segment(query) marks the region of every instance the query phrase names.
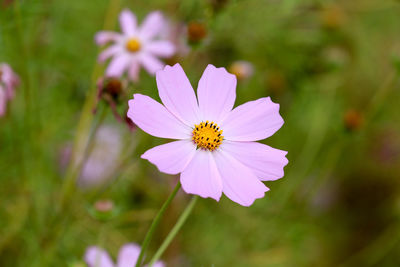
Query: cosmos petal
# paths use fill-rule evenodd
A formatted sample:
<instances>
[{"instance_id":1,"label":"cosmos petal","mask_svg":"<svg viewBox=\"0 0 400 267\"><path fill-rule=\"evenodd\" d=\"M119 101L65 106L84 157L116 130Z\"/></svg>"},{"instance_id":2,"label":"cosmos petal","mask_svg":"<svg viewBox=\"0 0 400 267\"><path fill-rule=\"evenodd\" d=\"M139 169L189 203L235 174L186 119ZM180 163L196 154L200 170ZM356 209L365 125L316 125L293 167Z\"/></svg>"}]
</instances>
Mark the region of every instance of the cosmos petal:
<instances>
[{"instance_id":1,"label":"cosmos petal","mask_svg":"<svg viewBox=\"0 0 400 267\"><path fill-rule=\"evenodd\" d=\"M108 253L104 250L98 247L94 246L87 248L84 258L89 267L114 267L114 265Z\"/></svg>"},{"instance_id":2,"label":"cosmos petal","mask_svg":"<svg viewBox=\"0 0 400 267\"><path fill-rule=\"evenodd\" d=\"M134 99L128 100L129 107L127 115L137 126L147 133L157 137L175 139L189 139L191 135L191 129L180 121L158 102L147 96L139 94L134 94Z\"/></svg>"},{"instance_id":3,"label":"cosmos petal","mask_svg":"<svg viewBox=\"0 0 400 267\"><path fill-rule=\"evenodd\" d=\"M181 173L192 159L196 151L196 147L191 140L180 140L157 146L145 152L141 157L141 158L149 160L152 164L156 165L159 170L160 171L165 173L174 175L175 174Z\"/></svg>"},{"instance_id":4,"label":"cosmos petal","mask_svg":"<svg viewBox=\"0 0 400 267\"><path fill-rule=\"evenodd\" d=\"M113 58L107 68L106 72L106 76L109 77L121 77L126 69L127 69L130 59L129 56L125 55L118 55Z\"/></svg>"},{"instance_id":5,"label":"cosmos petal","mask_svg":"<svg viewBox=\"0 0 400 267\"><path fill-rule=\"evenodd\" d=\"M175 48L173 44L171 42L167 41L163 41L159 40L160 41L154 41L149 43L144 47L145 51L153 55L160 57L171 57L175 52Z\"/></svg>"},{"instance_id":6,"label":"cosmos petal","mask_svg":"<svg viewBox=\"0 0 400 267\"><path fill-rule=\"evenodd\" d=\"M117 266L118 267L132 267L137 262L141 249L139 246L133 243L130 243L126 244L122 247L121 248L118 255Z\"/></svg>"},{"instance_id":7,"label":"cosmos petal","mask_svg":"<svg viewBox=\"0 0 400 267\"><path fill-rule=\"evenodd\" d=\"M162 69L163 68L165 64L152 55L148 53L143 53L142 55L141 53L140 59L143 66L149 74L154 75L157 71Z\"/></svg>"},{"instance_id":8,"label":"cosmos petal","mask_svg":"<svg viewBox=\"0 0 400 267\"><path fill-rule=\"evenodd\" d=\"M255 200L264 196L265 192L269 190L255 175L252 171L230 155L222 150L217 150L213 155L222 180L223 186L223 193L229 198L233 201L243 206L248 206L252 205Z\"/></svg>"},{"instance_id":9,"label":"cosmos petal","mask_svg":"<svg viewBox=\"0 0 400 267\"><path fill-rule=\"evenodd\" d=\"M221 144L220 149L228 153L243 164L252 170L255 175L262 181L275 180L284 177L284 172L283 168L287 165L288 161L285 156L287 152L282 150L276 149L266 145L260 143L254 142L233 142L226 140Z\"/></svg>"},{"instance_id":10,"label":"cosmos petal","mask_svg":"<svg viewBox=\"0 0 400 267\"><path fill-rule=\"evenodd\" d=\"M5 90L1 85L0 88L0 116L3 116L5 114L7 102L7 98L6 95Z\"/></svg>"},{"instance_id":11,"label":"cosmos petal","mask_svg":"<svg viewBox=\"0 0 400 267\"><path fill-rule=\"evenodd\" d=\"M169 111L186 124L192 128L197 123L199 123L199 111L196 97L193 89L183 69L178 63L173 66L167 66L162 70L158 71L156 74L157 85L160 97L163 103Z\"/></svg>"},{"instance_id":12,"label":"cosmos petal","mask_svg":"<svg viewBox=\"0 0 400 267\"><path fill-rule=\"evenodd\" d=\"M150 39L154 37L159 34L165 25L166 24L163 17L161 12L159 11L156 11L152 12L148 15L147 16L140 27L139 32L140 37L146 40Z\"/></svg>"},{"instance_id":13,"label":"cosmos petal","mask_svg":"<svg viewBox=\"0 0 400 267\"><path fill-rule=\"evenodd\" d=\"M121 34L115 32L109 31L99 31L95 36L95 41L97 45L103 45L109 42L115 42L121 39Z\"/></svg>"},{"instance_id":14,"label":"cosmos petal","mask_svg":"<svg viewBox=\"0 0 400 267\"><path fill-rule=\"evenodd\" d=\"M212 65L208 65L203 74L199 82L197 91L200 110L202 114L202 119L212 121L219 123L232 110L236 96L236 76L228 73L225 68L217 68Z\"/></svg>"},{"instance_id":15,"label":"cosmos petal","mask_svg":"<svg viewBox=\"0 0 400 267\"><path fill-rule=\"evenodd\" d=\"M139 76L140 66L138 62L134 61L132 61L129 66L128 73L129 78L133 81L135 81L135 82L139 80Z\"/></svg>"},{"instance_id":16,"label":"cosmos petal","mask_svg":"<svg viewBox=\"0 0 400 267\"><path fill-rule=\"evenodd\" d=\"M248 102L237 107L229 113L229 115L225 118L221 124L221 129L223 129L223 135L226 140L237 141L255 141L264 139L274 134L282 126L284 122L279 113L279 104L274 104L268 96L267 98L263 98L253 101Z\"/></svg>"},{"instance_id":17,"label":"cosmos petal","mask_svg":"<svg viewBox=\"0 0 400 267\"><path fill-rule=\"evenodd\" d=\"M107 48L103 51L100 53L99 58L98 57L99 62L103 62L107 60L109 58L116 55L117 54L122 51L121 47L117 45L114 45Z\"/></svg>"},{"instance_id":18,"label":"cosmos petal","mask_svg":"<svg viewBox=\"0 0 400 267\"><path fill-rule=\"evenodd\" d=\"M195 154L193 158L181 174L180 180L182 185L183 190L187 193L191 194L195 194L200 196L204 198L210 197L218 201L220 199L222 192L222 181L212 154L212 152L206 150L198 149Z\"/></svg>"},{"instance_id":19,"label":"cosmos petal","mask_svg":"<svg viewBox=\"0 0 400 267\"><path fill-rule=\"evenodd\" d=\"M130 10L126 9L124 9L120 14L119 20L121 29L124 34L130 36L128 35L133 35L136 33L137 27L137 21L136 17Z\"/></svg>"}]
</instances>

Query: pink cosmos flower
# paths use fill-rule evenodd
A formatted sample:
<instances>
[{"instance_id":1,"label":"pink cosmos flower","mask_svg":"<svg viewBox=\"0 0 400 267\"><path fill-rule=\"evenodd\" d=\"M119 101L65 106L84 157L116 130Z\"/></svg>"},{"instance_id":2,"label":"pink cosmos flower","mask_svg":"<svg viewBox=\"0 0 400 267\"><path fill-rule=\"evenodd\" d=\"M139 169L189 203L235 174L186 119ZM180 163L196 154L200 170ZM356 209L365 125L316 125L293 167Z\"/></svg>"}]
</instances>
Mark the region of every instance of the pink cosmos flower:
<instances>
[{"instance_id":1,"label":"pink cosmos flower","mask_svg":"<svg viewBox=\"0 0 400 267\"><path fill-rule=\"evenodd\" d=\"M99 61L103 62L112 56L112 59L106 70L106 76L111 77L120 77L126 72L132 81L138 81L139 70L141 65L153 76L157 70L163 69L164 64L156 57L167 58L173 55L175 51L174 45L169 41L162 39L161 34L166 24L161 12L157 11L150 13L139 28L137 25L137 20L135 15L130 11L126 9L121 12L119 19L122 33L107 31L102 31L96 34L95 40L98 45L103 45L110 42L113 43L99 55Z\"/></svg>"},{"instance_id":2,"label":"pink cosmos flower","mask_svg":"<svg viewBox=\"0 0 400 267\"><path fill-rule=\"evenodd\" d=\"M262 198L265 192L269 190L261 181L275 180L284 176L283 168L288 162L285 156L287 152L273 148L255 141L264 139L274 134L284 123L279 113L279 105L272 102L269 97L248 102L233 109L236 96L236 77L223 69L208 65L199 82L197 92L197 98L189 81L180 65L176 63L173 67L168 66L156 73L156 77L159 94L164 106L147 96L135 94L134 99L129 101L128 117L139 127L146 132L157 137L180 140L155 147L145 152L141 157L156 165L161 172L172 174L181 173L180 180L185 192L199 195L204 198L209 197L219 201L222 192L230 199L244 206L249 206L258 198Z\"/></svg>"},{"instance_id":3,"label":"pink cosmos flower","mask_svg":"<svg viewBox=\"0 0 400 267\"><path fill-rule=\"evenodd\" d=\"M4 115L6 111L7 103L10 100L15 97L15 89L19 84L19 77L17 76L9 65L5 63L0 63L0 117Z\"/></svg>"},{"instance_id":4,"label":"pink cosmos flower","mask_svg":"<svg viewBox=\"0 0 400 267\"><path fill-rule=\"evenodd\" d=\"M133 243L128 243L121 247L117 260L117 264L114 264L111 258L107 252L101 248L95 246L89 247L86 251L84 258L89 267L131 267L135 265L138 259L141 250L139 246ZM158 261L151 266L156 267L165 267L164 262Z\"/></svg>"}]
</instances>

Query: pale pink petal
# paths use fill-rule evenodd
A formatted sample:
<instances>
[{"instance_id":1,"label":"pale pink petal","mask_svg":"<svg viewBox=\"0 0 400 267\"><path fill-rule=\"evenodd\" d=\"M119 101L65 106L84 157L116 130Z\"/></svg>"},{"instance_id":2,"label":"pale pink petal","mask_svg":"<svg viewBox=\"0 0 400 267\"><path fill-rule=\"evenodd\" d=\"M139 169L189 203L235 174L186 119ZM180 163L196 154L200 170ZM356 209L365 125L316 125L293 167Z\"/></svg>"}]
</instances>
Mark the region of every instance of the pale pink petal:
<instances>
[{"instance_id":1,"label":"pale pink petal","mask_svg":"<svg viewBox=\"0 0 400 267\"><path fill-rule=\"evenodd\" d=\"M149 160L152 164L156 165L159 170L160 171L165 173L174 175L182 172L188 164L193 157L196 151L196 147L191 140L179 140L181 141L176 141L155 147L151 149L146 151L141 157L141 158Z\"/></svg>"},{"instance_id":2,"label":"pale pink petal","mask_svg":"<svg viewBox=\"0 0 400 267\"><path fill-rule=\"evenodd\" d=\"M6 111L7 98L6 95L4 88L0 86L0 117L4 115Z\"/></svg>"},{"instance_id":3,"label":"pale pink petal","mask_svg":"<svg viewBox=\"0 0 400 267\"><path fill-rule=\"evenodd\" d=\"M126 35L133 35L136 33L137 27L137 21L136 17L130 10L126 9L125 9L120 13L119 22L120 20L120 25L122 32Z\"/></svg>"},{"instance_id":4,"label":"pale pink petal","mask_svg":"<svg viewBox=\"0 0 400 267\"><path fill-rule=\"evenodd\" d=\"M115 57L111 60L111 61L107 68L106 72L106 76L109 77L121 77L126 69L127 69L130 59L131 60L129 56L125 55L119 55Z\"/></svg>"},{"instance_id":5,"label":"pale pink petal","mask_svg":"<svg viewBox=\"0 0 400 267\"><path fill-rule=\"evenodd\" d=\"M228 73L224 68L217 68L212 65L208 65L203 74L199 82L197 91L200 110L204 120L214 121L214 122L218 123L232 110L236 96L236 76Z\"/></svg>"},{"instance_id":6,"label":"pale pink petal","mask_svg":"<svg viewBox=\"0 0 400 267\"><path fill-rule=\"evenodd\" d=\"M183 190L187 193L191 194L195 194L200 196L204 198L210 197L218 201L221 197L223 185L222 184L221 178L214 160L212 152L206 150L198 149L195 154L193 158L181 174L180 180L182 185Z\"/></svg>"},{"instance_id":7,"label":"pale pink petal","mask_svg":"<svg viewBox=\"0 0 400 267\"><path fill-rule=\"evenodd\" d=\"M6 99L8 99L8 100L13 98L15 94L15 87L19 86L20 81L19 77L15 73L9 65L5 63L4 63L0 65L0 68L2 73L1 77L5 87L5 91Z\"/></svg>"},{"instance_id":8,"label":"pale pink petal","mask_svg":"<svg viewBox=\"0 0 400 267\"><path fill-rule=\"evenodd\" d=\"M104 250L98 247L94 246L87 248L84 258L89 267L113 267L114 265L108 253Z\"/></svg>"},{"instance_id":9,"label":"pale pink petal","mask_svg":"<svg viewBox=\"0 0 400 267\"><path fill-rule=\"evenodd\" d=\"M117 266L118 267L133 267L136 263L138 259L140 252L141 248L137 245L133 243L130 243L125 245L120 249L118 257Z\"/></svg>"},{"instance_id":10,"label":"pale pink petal","mask_svg":"<svg viewBox=\"0 0 400 267\"><path fill-rule=\"evenodd\" d=\"M172 42L166 41L155 41L147 44L144 49L145 49L145 51L153 55L160 57L171 57L175 52L175 47Z\"/></svg>"},{"instance_id":11,"label":"pale pink petal","mask_svg":"<svg viewBox=\"0 0 400 267\"><path fill-rule=\"evenodd\" d=\"M139 94L134 94L134 99L128 101L129 107L127 116L140 128L147 133L157 137L175 139L187 139L191 138L191 129L180 121L158 102L147 96Z\"/></svg>"},{"instance_id":12,"label":"pale pink petal","mask_svg":"<svg viewBox=\"0 0 400 267\"><path fill-rule=\"evenodd\" d=\"M139 31L140 37L147 40L152 38L159 34L165 25L166 22L165 22L161 12L157 11L154 11L149 14L145 19L140 27Z\"/></svg>"},{"instance_id":13,"label":"pale pink petal","mask_svg":"<svg viewBox=\"0 0 400 267\"><path fill-rule=\"evenodd\" d=\"M238 203L244 206L251 206L256 199L264 197L264 193L269 190L255 175L249 168L245 166L233 157L220 149L214 153L213 153L215 161L222 179L223 187L223 193L229 198L233 201Z\"/></svg>"},{"instance_id":14,"label":"pale pink petal","mask_svg":"<svg viewBox=\"0 0 400 267\"><path fill-rule=\"evenodd\" d=\"M139 76L140 66L138 62L136 61L132 61L130 64L128 71L128 75L131 80L137 82L139 80Z\"/></svg>"},{"instance_id":15,"label":"pale pink petal","mask_svg":"<svg viewBox=\"0 0 400 267\"><path fill-rule=\"evenodd\" d=\"M225 139L233 141L255 141L264 139L274 134L282 126L284 122L279 113L279 104L274 104L268 96L267 98L263 98L253 101L248 102L235 108L221 124L221 129L223 129L223 135Z\"/></svg>"},{"instance_id":16,"label":"pale pink petal","mask_svg":"<svg viewBox=\"0 0 400 267\"><path fill-rule=\"evenodd\" d=\"M189 126L192 127L199 122L199 111L196 97L193 89L183 69L179 64L175 64L173 67L167 66L162 70L158 71L156 74L156 78L159 95L166 108L178 118Z\"/></svg>"},{"instance_id":17,"label":"pale pink petal","mask_svg":"<svg viewBox=\"0 0 400 267\"><path fill-rule=\"evenodd\" d=\"M6 98L9 100L13 99L15 96L15 86L17 85L11 84L8 85L7 84L5 88Z\"/></svg>"},{"instance_id":18,"label":"pale pink petal","mask_svg":"<svg viewBox=\"0 0 400 267\"><path fill-rule=\"evenodd\" d=\"M287 165L288 161L285 156L287 152L282 150L276 149L266 145L260 143L254 142L233 142L226 140L221 144L220 149L228 153L253 171L254 174L262 181L274 180L284 177L284 172L283 167Z\"/></svg>"},{"instance_id":19,"label":"pale pink petal","mask_svg":"<svg viewBox=\"0 0 400 267\"><path fill-rule=\"evenodd\" d=\"M102 51L99 56L98 59L99 62L103 62L107 60L109 58L116 55L124 50L121 49L121 46L116 45L112 45L114 46L111 46Z\"/></svg>"},{"instance_id":20,"label":"pale pink petal","mask_svg":"<svg viewBox=\"0 0 400 267\"><path fill-rule=\"evenodd\" d=\"M147 53L143 53L140 57L141 62L143 66L149 74L154 75L157 71L162 69L163 68L165 64L153 56Z\"/></svg>"},{"instance_id":21,"label":"pale pink petal","mask_svg":"<svg viewBox=\"0 0 400 267\"><path fill-rule=\"evenodd\" d=\"M95 41L97 45L103 45L109 42L115 42L119 40L120 40L121 36L120 34L115 32L109 31L99 31L95 36Z\"/></svg>"}]
</instances>

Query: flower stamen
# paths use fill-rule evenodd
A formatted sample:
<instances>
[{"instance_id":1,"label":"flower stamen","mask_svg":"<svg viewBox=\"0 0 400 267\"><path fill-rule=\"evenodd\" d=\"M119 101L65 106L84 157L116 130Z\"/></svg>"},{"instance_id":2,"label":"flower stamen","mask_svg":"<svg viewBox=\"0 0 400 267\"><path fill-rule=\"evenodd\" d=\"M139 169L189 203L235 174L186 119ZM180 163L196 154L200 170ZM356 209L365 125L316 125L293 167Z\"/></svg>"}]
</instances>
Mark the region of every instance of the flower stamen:
<instances>
[{"instance_id":1,"label":"flower stamen","mask_svg":"<svg viewBox=\"0 0 400 267\"><path fill-rule=\"evenodd\" d=\"M209 121L205 121L207 122L202 122L199 124L195 125L193 130L192 133L193 134L192 139L197 146L197 148L203 148L212 151L219 147L219 146L222 142L223 138L222 133L223 131L219 129L218 125L217 124L213 122L209 123Z\"/></svg>"},{"instance_id":2,"label":"flower stamen","mask_svg":"<svg viewBox=\"0 0 400 267\"><path fill-rule=\"evenodd\" d=\"M135 52L139 51L141 47L141 43L140 43L139 39L135 38L132 38L128 40L125 46L126 46L126 49L131 52Z\"/></svg>"}]
</instances>

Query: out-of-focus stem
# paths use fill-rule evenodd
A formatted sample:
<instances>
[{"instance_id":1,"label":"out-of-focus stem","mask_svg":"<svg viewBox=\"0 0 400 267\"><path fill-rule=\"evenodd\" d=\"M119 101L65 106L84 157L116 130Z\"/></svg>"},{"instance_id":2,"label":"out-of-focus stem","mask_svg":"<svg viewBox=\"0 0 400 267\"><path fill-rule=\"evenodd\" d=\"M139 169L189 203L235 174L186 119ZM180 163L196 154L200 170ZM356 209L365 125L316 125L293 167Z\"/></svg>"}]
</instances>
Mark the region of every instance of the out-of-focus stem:
<instances>
[{"instance_id":1,"label":"out-of-focus stem","mask_svg":"<svg viewBox=\"0 0 400 267\"><path fill-rule=\"evenodd\" d=\"M92 111L96 100L96 86L97 78L101 75L102 69L100 65L96 63L91 76L91 86L87 94L86 98L78 124L74 141L71 159L67 170L61 197L61 207L63 206L64 202L68 197L70 189L74 184L77 176L80 172L80 168L76 168L76 160L82 152L82 148L86 148L88 143L90 142L90 130L94 115ZM110 0L105 18L103 30L112 29L120 7L120 0Z\"/></svg>"},{"instance_id":2,"label":"out-of-focus stem","mask_svg":"<svg viewBox=\"0 0 400 267\"><path fill-rule=\"evenodd\" d=\"M74 163L76 163L75 167L72 171L72 175L69 178L64 185L63 190L63 192L61 202L61 208L64 206L66 201L69 197L74 187L82 169L90 155L91 152L93 148L95 138L98 130L102 124L106 116L107 112L107 108L105 107L104 107L101 113L100 117L90 133L88 139L87 143L83 152L82 158L77 162Z\"/></svg>"},{"instance_id":3,"label":"out-of-focus stem","mask_svg":"<svg viewBox=\"0 0 400 267\"><path fill-rule=\"evenodd\" d=\"M24 63L23 73L24 79L23 78L24 83L24 87L25 115L28 119L26 122L31 123L30 119L31 113L32 115L31 108L31 83L29 69L27 65L29 61L29 54L27 46L25 45L25 41L24 37L23 32L21 9L21 5L20 0L14 1L14 14L16 22L17 32L17 36L19 40L22 52L22 55Z\"/></svg>"},{"instance_id":4,"label":"out-of-focus stem","mask_svg":"<svg viewBox=\"0 0 400 267\"><path fill-rule=\"evenodd\" d=\"M180 184L179 180L176 186L168 198L164 203L154 219L147 233L143 242L140 254L136 263L135 267L139 267L141 266L144 259L145 253L147 249L153 235L157 227L160 222L163 215L170 204L176 195L181 186L181 182Z\"/></svg>"},{"instance_id":5,"label":"out-of-focus stem","mask_svg":"<svg viewBox=\"0 0 400 267\"><path fill-rule=\"evenodd\" d=\"M371 100L371 102L366 113L366 122L367 124L371 121L373 117L382 105L387 97L392 87L394 81L397 76L395 71L392 71L387 77L382 84L378 89L376 93Z\"/></svg>"},{"instance_id":6,"label":"out-of-focus stem","mask_svg":"<svg viewBox=\"0 0 400 267\"><path fill-rule=\"evenodd\" d=\"M150 267L160 258L165 251L185 222L193 209L194 205L195 205L198 198L198 196L194 196L189 203L179 218L177 222L172 229L155 254L152 258L149 264Z\"/></svg>"}]
</instances>

